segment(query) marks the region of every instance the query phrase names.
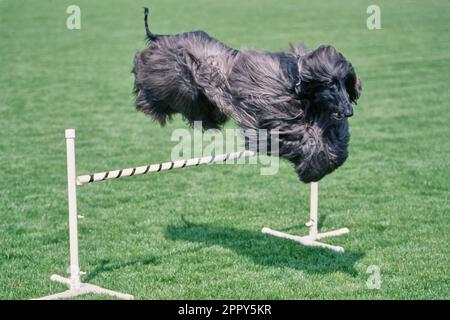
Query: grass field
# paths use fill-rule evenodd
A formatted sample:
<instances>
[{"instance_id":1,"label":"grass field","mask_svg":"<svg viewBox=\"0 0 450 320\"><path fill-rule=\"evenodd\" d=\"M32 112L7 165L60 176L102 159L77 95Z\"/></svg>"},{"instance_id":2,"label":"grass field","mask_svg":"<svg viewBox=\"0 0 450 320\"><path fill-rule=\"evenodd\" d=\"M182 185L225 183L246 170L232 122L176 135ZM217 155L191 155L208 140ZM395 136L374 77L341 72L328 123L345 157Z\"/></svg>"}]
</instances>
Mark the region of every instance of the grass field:
<instances>
[{"instance_id":1,"label":"grass field","mask_svg":"<svg viewBox=\"0 0 450 320\"><path fill-rule=\"evenodd\" d=\"M52 273L66 274L68 263L68 242L64 128L77 128L77 170L82 173L169 160L174 142L169 141L172 130L186 125L178 118L164 129L133 109L131 93L133 78L130 72L134 53L145 46L141 7L151 6L151 27L157 34L203 29L235 48L250 47L271 50L285 49L289 42L304 42L311 48L326 43L334 44L353 63L363 83L363 93L351 122L350 157L343 167L320 182L320 208L323 231L347 225L352 233L331 241L348 249L343 255L299 246L291 242L262 235L259 228L266 226L299 234L307 233L309 187L299 182L290 165L283 161L277 176L260 176L258 166L212 166L95 184L78 189L80 221L80 260L85 280L105 287L133 294L140 299L317 299L450 299L450 293L450 80L450 7L448 1L375 1L381 8L382 29L371 31L366 28L367 9L373 0L329 1L202 1L75 1L81 8L81 30L66 30L66 8L74 1L44 1L0 0L0 162L2 170L0 184L0 299L25 299L62 291L66 287L48 280ZM381 268L381 289L369 289L366 285L368 268L373 265Z\"/></svg>"}]
</instances>

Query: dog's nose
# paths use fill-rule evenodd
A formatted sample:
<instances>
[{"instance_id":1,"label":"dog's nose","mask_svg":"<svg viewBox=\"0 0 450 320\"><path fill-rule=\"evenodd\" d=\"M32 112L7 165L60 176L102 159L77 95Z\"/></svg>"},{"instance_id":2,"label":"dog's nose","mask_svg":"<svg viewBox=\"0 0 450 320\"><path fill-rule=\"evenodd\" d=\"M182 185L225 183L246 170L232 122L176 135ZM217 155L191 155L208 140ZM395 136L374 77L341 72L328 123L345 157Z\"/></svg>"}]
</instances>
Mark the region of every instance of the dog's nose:
<instances>
[{"instance_id":1,"label":"dog's nose","mask_svg":"<svg viewBox=\"0 0 450 320\"><path fill-rule=\"evenodd\" d=\"M346 105L344 108L344 115L345 117L349 117L353 116L353 109L351 105Z\"/></svg>"}]
</instances>

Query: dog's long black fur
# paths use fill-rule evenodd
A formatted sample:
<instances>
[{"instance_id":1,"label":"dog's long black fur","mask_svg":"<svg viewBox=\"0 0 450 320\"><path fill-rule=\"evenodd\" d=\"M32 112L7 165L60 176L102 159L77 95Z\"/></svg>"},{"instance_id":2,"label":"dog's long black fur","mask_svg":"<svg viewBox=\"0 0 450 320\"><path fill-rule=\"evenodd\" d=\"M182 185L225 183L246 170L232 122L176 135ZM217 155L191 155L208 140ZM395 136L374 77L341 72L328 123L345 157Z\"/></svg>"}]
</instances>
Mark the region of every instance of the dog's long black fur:
<instances>
[{"instance_id":1,"label":"dog's long black fur","mask_svg":"<svg viewBox=\"0 0 450 320\"><path fill-rule=\"evenodd\" d=\"M145 10L145 22L148 44L147 48L136 54L134 64L136 108L150 115L164 125L173 114L180 113L191 124L195 121L202 121L205 128L219 128L231 117L244 129L265 129L278 131L279 154L293 163L302 182L317 181L341 165L347 159L349 138L348 117L353 115L352 104L356 104L361 92L361 84L351 63L332 46L322 46L311 52L303 46L291 46L290 50L281 52L267 52L252 50L237 50L229 47L201 31L183 33L175 35L156 35L150 32L147 22L148 11Z\"/></svg>"}]
</instances>

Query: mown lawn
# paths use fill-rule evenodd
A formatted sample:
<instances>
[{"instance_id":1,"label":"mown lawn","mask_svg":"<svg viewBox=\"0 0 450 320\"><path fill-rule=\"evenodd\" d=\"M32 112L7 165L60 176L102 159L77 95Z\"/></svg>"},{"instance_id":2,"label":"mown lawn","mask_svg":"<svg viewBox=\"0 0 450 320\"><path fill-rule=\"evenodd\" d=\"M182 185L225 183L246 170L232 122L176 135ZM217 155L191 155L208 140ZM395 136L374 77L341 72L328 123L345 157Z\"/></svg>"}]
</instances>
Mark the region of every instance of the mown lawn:
<instances>
[{"instance_id":1,"label":"mown lawn","mask_svg":"<svg viewBox=\"0 0 450 320\"><path fill-rule=\"evenodd\" d=\"M49 280L51 273L65 274L68 266L68 242L64 128L77 128L77 170L82 173L169 160L172 147L170 136L173 129L186 127L179 117L164 129L133 109L131 91L133 78L130 72L134 52L145 46L141 7L151 6L151 27L157 34L202 29L236 48L249 47L271 50L285 49L289 42L304 42L312 48L325 43L333 44L351 60L363 82L363 94L352 118L350 156L345 165L320 183L320 210L323 230L346 226L352 230L350 234L331 241L348 249L341 255L318 249L305 248L288 241L265 236L259 232L263 225L304 235L307 230L309 187L300 183L289 164L283 161L276 176L260 176L258 166L209 166L95 184L78 189L79 213L86 217L80 221L80 258L85 280L109 288L133 294L140 299L318 299L450 299L450 115L449 108L450 48L449 1L376 1L381 8L382 30L369 31L366 27L366 8L374 1L362 0L317 2L293 0L197 1L75 1L81 8L81 30L69 31L65 26L67 6L73 4L72 0L50 1L0 0L0 219L0 299L27 299L61 291L66 288ZM369 289L366 285L368 268L373 265L381 268L381 289Z\"/></svg>"}]
</instances>

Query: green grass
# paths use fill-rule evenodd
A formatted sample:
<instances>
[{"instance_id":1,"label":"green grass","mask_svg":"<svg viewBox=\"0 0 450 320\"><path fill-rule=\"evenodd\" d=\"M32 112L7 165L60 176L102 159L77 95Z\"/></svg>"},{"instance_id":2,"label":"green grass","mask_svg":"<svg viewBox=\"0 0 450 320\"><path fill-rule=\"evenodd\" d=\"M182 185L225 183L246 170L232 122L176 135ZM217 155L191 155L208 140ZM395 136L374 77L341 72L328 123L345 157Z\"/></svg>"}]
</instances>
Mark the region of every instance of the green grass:
<instances>
[{"instance_id":1,"label":"green grass","mask_svg":"<svg viewBox=\"0 0 450 320\"><path fill-rule=\"evenodd\" d=\"M174 143L169 140L173 129L185 126L179 118L163 129L133 109L131 91L133 78L130 73L134 53L143 46L142 5L149 5L152 11L151 26L156 33L174 33L202 28L231 46L276 50L285 48L289 42L303 41L312 48L324 43L332 43L351 60L363 82L363 93L351 122L350 156L345 165L320 183L320 211L323 230L346 226L352 230L350 234L331 241L348 249L343 255L299 246L291 242L262 235L259 230L263 225L303 235L307 231L303 224L308 218L308 187L299 183L290 165L282 161L279 174L261 177L258 166L212 166L95 184L78 189L79 213L86 217L79 222L81 266L87 281L132 294L141 299L241 298L246 299L450 299L450 119L449 104L450 62L449 1L376 1L382 11L382 30L370 31L366 29L366 9L373 1L252 1L76 1L82 12L82 30L70 31L65 28L66 8L74 1L44 1L0 0L0 208L0 299L25 299L62 291L64 287L49 280L51 273L66 274L68 263L68 242L64 128L77 128L77 170L81 173L168 160ZM372 264L381 267L382 284L379 290L367 289L367 269Z\"/></svg>"}]
</instances>

